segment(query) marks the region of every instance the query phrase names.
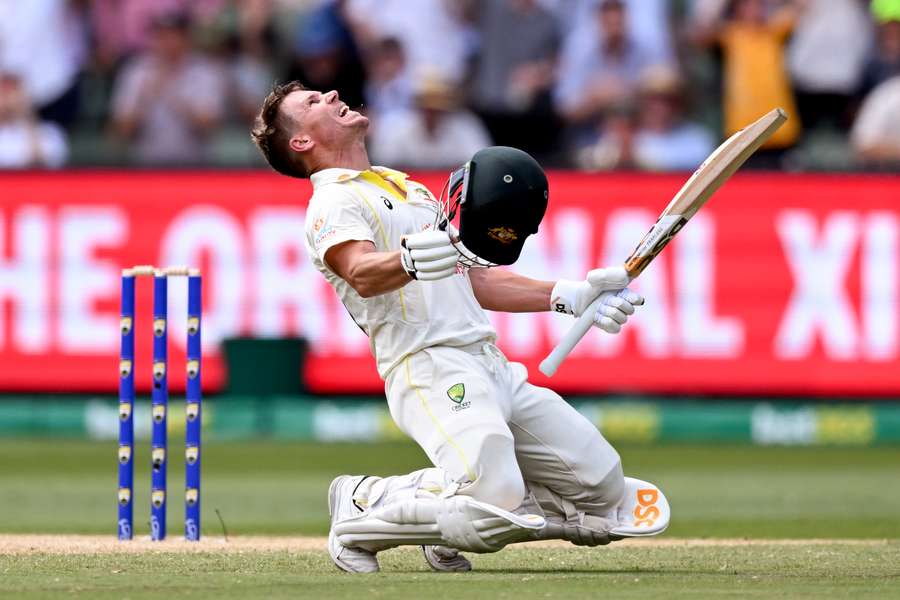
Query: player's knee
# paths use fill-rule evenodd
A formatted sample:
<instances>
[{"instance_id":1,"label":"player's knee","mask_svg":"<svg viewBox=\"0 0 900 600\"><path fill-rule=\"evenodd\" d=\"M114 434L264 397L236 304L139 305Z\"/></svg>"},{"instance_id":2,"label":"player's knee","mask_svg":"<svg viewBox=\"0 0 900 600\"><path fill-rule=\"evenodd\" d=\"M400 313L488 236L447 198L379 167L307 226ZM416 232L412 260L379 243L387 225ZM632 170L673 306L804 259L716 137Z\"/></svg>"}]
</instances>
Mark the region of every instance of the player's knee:
<instances>
[{"instance_id":1,"label":"player's knee","mask_svg":"<svg viewBox=\"0 0 900 600\"><path fill-rule=\"evenodd\" d=\"M603 515L620 503L624 495L624 476L619 455L607 441L598 435L588 450L574 459L571 465L578 482L577 489L572 495L565 494L578 508L590 514Z\"/></svg>"},{"instance_id":2,"label":"player's knee","mask_svg":"<svg viewBox=\"0 0 900 600\"><path fill-rule=\"evenodd\" d=\"M520 507L526 493L526 488L515 456L513 439L500 435L487 435L484 440L477 457L477 462L474 466L476 476L475 480L460 488L460 492L476 499L510 511Z\"/></svg>"},{"instance_id":3,"label":"player's knee","mask_svg":"<svg viewBox=\"0 0 900 600\"><path fill-rule=\"evenodd\" d=\"M625 483L623 470L620 461L616 460L612 468L604 474L594 473L585 486L583 504L594 508L588 512L603 515L621 502L624 496Z\"/></svg>"},{"instance_id":4,"label":"player's knee","mask_svg":"<svg viewBox=\"0 0 900 600\"><path fill-rule=\"evenodd\" d=\"M513 511L521 505L526 493L525 485L519 473L497 472L486 471L478 476L474 482L461 491L477 500L482 501L506 510Z\"/></svg>"}]
</instances>

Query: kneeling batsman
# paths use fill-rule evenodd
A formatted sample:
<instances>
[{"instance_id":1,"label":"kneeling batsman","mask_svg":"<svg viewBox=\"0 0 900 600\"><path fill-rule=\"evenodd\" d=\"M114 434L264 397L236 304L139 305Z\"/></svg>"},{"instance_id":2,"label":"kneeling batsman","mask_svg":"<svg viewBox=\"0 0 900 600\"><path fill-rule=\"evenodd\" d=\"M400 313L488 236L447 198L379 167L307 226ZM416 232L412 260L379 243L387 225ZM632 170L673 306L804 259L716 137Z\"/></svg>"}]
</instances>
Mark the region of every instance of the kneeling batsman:
<instances>
[{"instance_id":1,"label":"kneeling batsman","mask_svg":"<svg viewBox=\"0 0 900 600\"><path fill-rule=\"evenodd\" d=\"M557 466L547 467L532 478L523 466L526 490L486 485L495 493L485 494L484 471L477 480L453 478L446 470L434 467L395 477L341 476L332 481L328 496L332 526L329 537L329 551L337 566L352 573L377 571L376 552L400 545L422 545L428 562L439 571L465 571L472 566L458 551L494 552L511 543L540 539L563 539L579 545L601 545L627 537L657 535L668 526L670 511L666 498L654 484L623 476L616 453L587 421L582 429L570 433L594 439L596 447L608 448L606 468L586 496L567 488L564 494L552 489ZM527 236L536 233L548 202L546 175L531 157L516 149L497 147L479 151L470 162L452 174L438 204L434 226L403 238L399 261L410 277L424 286L457 274L459 268L482 268L512 264L518 259ZM623 267L591 270L583 281L560 280L553 286L548 309L578 317L600 297L593 319L596 327L615 335L644 300L627 286L630 280ZM553 393L557 410L575 412ZM524 366L507 370L524 378ZM489 462L497 452L483 452ZM458 212L459 229L452 224Z\"/></svg>"}]
</instances>

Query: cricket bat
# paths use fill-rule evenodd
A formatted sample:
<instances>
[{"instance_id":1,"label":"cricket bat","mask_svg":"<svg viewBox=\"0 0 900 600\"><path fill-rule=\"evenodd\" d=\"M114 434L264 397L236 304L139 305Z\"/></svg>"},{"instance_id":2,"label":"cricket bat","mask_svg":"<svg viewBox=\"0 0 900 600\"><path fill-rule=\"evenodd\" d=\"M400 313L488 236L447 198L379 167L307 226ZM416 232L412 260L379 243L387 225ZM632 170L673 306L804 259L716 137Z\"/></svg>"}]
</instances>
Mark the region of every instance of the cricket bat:
<instances>
[{"instance_id":1,"label":"cricket bat","mask_svg":"<svg viewBox=\"0 0 900 600\"><path fill-rule=\"evenodd\" d=\"M697 169L663 211L658 220L625 261L624 266L631 280L635 279L682 228L687 222L736 171L787 119L784 109L776 108L755 122L734 134L719 146ZM547 376L552 376L564 360L593 325L593 319L600 301L599 297L584 312L555 348L540 364L539 370Z\"/></svg>"}]
</instances>

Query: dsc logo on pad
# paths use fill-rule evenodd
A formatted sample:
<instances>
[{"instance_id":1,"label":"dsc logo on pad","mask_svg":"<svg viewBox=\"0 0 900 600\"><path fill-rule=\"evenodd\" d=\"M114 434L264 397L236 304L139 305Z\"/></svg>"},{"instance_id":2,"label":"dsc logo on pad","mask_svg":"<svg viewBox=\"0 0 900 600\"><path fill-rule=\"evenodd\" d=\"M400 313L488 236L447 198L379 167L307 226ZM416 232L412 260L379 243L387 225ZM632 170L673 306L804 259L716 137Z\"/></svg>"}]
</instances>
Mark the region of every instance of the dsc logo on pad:
<instances>
[{"instance_id":1,"label":"dsc logo on pad","mask_svg":"<svg viewBox=\"0 0 900 600\"><path fill-rule=\"evenodd\" d=\"M652 527L660 515L660 510L656 505L659 495L659 490L654 488L637 489L637 504L634 509L633 514L635 518L634 526L641 526Z\"/></svg>"}]
</instances>

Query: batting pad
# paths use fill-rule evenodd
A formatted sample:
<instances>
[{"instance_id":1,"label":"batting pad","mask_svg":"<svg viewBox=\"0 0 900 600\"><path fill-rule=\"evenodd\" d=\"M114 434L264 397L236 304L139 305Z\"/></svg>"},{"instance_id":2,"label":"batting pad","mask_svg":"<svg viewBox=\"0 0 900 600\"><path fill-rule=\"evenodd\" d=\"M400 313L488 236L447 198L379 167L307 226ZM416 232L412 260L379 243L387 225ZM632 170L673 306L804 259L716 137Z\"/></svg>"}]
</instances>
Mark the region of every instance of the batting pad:
<instances>
[{"instance_id":1,"label":"batting pad","mask_svg":"<svg viewBox=\"0 0 900 600\"><path fill-rule=\"evenodd\" d=\"M652 483L629 477L625 477L625 490L623 500L617 509L616 514L619 525L610 531L610 535L624 537L637 537L657 535L663 532L668 526L670 519L670 507L666 498L660 489Z\"/></svg>"},{"instance_id":2,"label":"batting pad","mask_svg":"<svg viewBox=\"0 0 900 600\"><path fill-rule=\"evenodd\" d=\"M545 526L544 518L537 515L517 515L492 505L474 500L468 496L458 495L444 498L418 498L399 501L384 507L364 512L360 515L335 524L333 530L340 544L375 551L402 545L446 545L457 549L480 553L496 552L508 544L533 539L536 532Z\"/></svg>"}]
</instances>

